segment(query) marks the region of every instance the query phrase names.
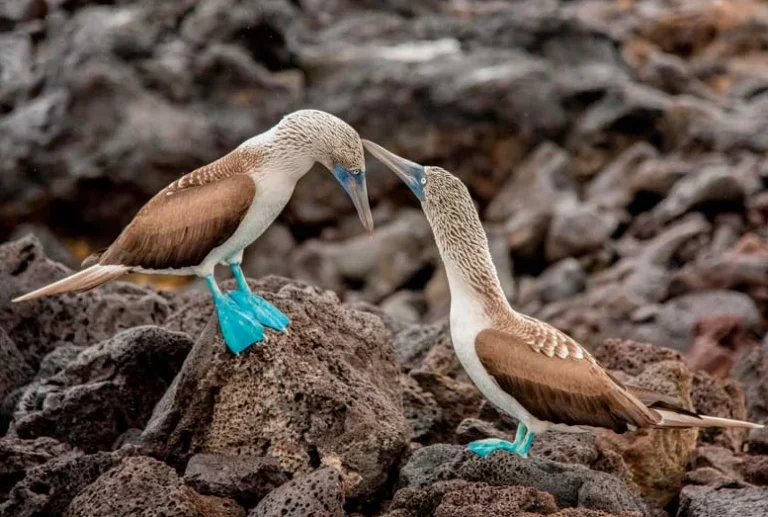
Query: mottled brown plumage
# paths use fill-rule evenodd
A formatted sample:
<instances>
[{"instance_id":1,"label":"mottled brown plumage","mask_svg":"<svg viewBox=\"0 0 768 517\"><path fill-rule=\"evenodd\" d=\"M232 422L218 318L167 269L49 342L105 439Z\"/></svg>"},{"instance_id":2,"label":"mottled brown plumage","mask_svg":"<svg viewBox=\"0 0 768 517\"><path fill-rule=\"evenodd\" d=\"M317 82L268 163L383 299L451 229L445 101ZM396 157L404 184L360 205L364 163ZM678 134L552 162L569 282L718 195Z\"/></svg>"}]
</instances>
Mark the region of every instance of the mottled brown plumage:
<instances>
[{"instance_id":1,"label":"mottled brown plumage","mask_svg":"<svg viewBox=\"0 0 768 517\"><path fill-rule=\"evenodd\" d=\"M574 425L584 425L608 428L618 432L625 432L629 425L640 427L651 426L660 420L659 416L653 414L621 385L610 378L602 368L593 360L578 359L571 356L555 359L542 353L538 342L523 338L519 334L490 329L478 333L475 346L481 362L500 387L515 397L532 415L540 420L559 424Z\"/></svg>"},{"instance_id":2,"label":"mottled brown plumage","mask_svg":"<svg viewBox=\"0 0 768 517\"><path fill-rule=\"evenodd\" d=\"M234 233L250 207L256 192L255 182L248 175L240 173L219 177L198 175L195 180L191 173L159 193L142 209L116 240L97 261L102 265L122 265L154 270L175 269L195 266L201 263L212 250L227 241Z\"/></svg>"}]
</instances>

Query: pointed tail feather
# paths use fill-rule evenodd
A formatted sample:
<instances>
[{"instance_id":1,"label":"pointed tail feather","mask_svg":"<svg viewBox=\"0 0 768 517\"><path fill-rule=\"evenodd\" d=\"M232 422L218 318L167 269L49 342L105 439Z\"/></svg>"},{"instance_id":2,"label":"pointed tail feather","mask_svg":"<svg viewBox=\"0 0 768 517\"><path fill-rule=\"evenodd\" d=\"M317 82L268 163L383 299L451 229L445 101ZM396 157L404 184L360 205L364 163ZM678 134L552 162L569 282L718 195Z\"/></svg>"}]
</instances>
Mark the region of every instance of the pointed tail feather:
<instances>
[{"instance_id":1,"label":"pointed tail feather","mask_svg":"<svg viewBox=\"0 0 768 517\"><path fill-rule=\"evenodd\" d=\"M129 267L118 265L93 265L91 267L15 299L12 301L15 303L26 301L45 296L69 292L84 292L116 279L130 271Z\"/></svg>"},{"instance_id":2,"label":"pointed tail feather","mask_svg":"<svg viewBox=\"0 0 768 517\"><path fill-rule=\"evenodd\" d=\"M703 415L696 416L689 414L683 414L670 410L654 409L663 419L655 426L661 428L679 428L702 427L746 428L759 429L765 426L760 424L737 420Z\"/></svg>"}]
</instances>

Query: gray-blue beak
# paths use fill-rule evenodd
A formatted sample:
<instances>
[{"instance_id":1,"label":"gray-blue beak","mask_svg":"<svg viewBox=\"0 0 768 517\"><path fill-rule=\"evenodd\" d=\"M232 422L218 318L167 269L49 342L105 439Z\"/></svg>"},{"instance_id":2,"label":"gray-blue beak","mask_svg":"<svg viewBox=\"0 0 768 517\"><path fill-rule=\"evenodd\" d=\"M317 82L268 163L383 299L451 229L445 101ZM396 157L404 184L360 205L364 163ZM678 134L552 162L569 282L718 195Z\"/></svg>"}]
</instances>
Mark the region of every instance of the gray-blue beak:
<instances>
[{"instance_id":1,"label":"gray-blue beak","mask_svg":"<svg viewBox=\"0 0 768 517\"><path fill-rule=\"evenodd\" d=\"M336 164L333 169L333 175L342 186L351 199L357 211L361 221L364 227L368 233L372 233L374 228L374 223L370 208L367 191L366 179L364 171L350 171L340 165Z\"/></svg>"},{"instance_id":2,"label":"gray-blue beak","mask_svg":"<svg viewBox=\"0 0 768 517\"><path fill-rule=\"evenodd\" d=\"M419 199L420 201L424 202L426 198L423 186L423 180L425 177L425 171L423 166L394 154L376 143L362 139L365 149L394 172L411 190Z\"/></svg>"}]
</instances>

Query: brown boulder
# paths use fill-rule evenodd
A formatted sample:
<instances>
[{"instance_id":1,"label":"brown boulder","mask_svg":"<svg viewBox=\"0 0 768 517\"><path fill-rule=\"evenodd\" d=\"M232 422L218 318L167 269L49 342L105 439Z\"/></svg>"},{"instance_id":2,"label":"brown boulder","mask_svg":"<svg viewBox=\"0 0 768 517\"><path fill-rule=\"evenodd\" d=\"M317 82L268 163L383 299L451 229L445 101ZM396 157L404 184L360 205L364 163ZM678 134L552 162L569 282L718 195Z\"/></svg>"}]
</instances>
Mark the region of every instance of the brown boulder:
<instances>
[{"instance_id":1,"label":"brown boulder","mask_svg":"<svg viewBox=\"0 0 768 517\"><path fill-rule=\"evenodd\" d=\"M307 475L299 477L283 485L270 493L249 513L247 517L301 517L313 515L327 517L345 517L343 507L345 500L344 482L338 471L331 467L323 467Z\"/></svg>"},{"instance_id":2,"label":"brown boulder","mask_svg":"<svg viewBox=\"0 0 768 517\"><path fill-rule=\"evenodd\" d=\"M612 449L622 456L630 475L630 482L646 497L662 506L671 500L681 487L689 458L695 448L698 433L697 429L666 430L642 429L635 432L628 432L620 435L604 430L598 431L601 448ZM596 352L596 358L608 369L618 369L625 374L630 375L632 384L677 398L686 407L693 409L691 395L693 375L679 359L680 355L673 351L641 343L606 340Z\"/></svg>"},{"instance_id":3,"label":"brown boulder","mask_svg":"<svg viewBox=\"0 0 768 517\"><path fill-rule=\"evenodd\" d=\"M183 484L173 469L154 459L140 456L124 459L117 467L104 474L75 497L64 514L67 517L99 517L108 515L114 517L126 517L140 515L191 517L242 517L246 514L243 509L229 499L201 495Z\"/></svg>"},{"instance_id":4,"label":"brown boulder","mask_svg":"<svg viewBox=\"0 0 768 517\"><path fill-rule=\"evenodd\" d=\"M31 380L34 374L32 369L21 354L16 346L0 326L0 366L0 403L17 388L25 384ZM3 434L6 428L9 416L0 413L0 434Z\"/></svg>"},{"instance_id":5,"label":"brown boulder","mask_svg":"<svg viewBox=\"0 0 768 517\"><path fill-rule=\"evenodd\" d=\"M166 296L138 285L117 282L87 293L52 296L17 304L11 303L11 299L62 278L73 271L46 258L39 242L35 237L28 236L19 240L0 245L0 319L5 330L29 364L35 368L45 354L59 346L66 345L87 346L112 337L118 331L139 325L162 323L171 311L171 304Z\"/></svg>"},{"instance_id":6,"label":"brown boulder","mask_svg":"<svg viewBox=\"0 0 768 517\"><path fill-rule=\"evenodd\" d=\"M569 465L532 458L522 458L516 455L503 452L496 452L487 457L480 457L466 451L464 447L439 444L422 448L415 452L400 472L400 481L403 488L409 487L413 489L410 493L418 493L418 489L428 489L441 481L461 480L500 487L531 487L537 491L546 492L554 496L554 502L561 508L578 507L618 514L622 512L636 512L643 515L648 508L620 479L606 473L593 471L580 465ZM507 495L514 495L515 489Z\"/></svg>"},{"instance_id":7,"label":"brown boulder","mask_svg":"<svg viewBox=\"0 0 768 517\"><path fill-rule=\"evenodd\" d=\"M130 429L143 429L150 417L154 406L171 384L193 344L188 335L153 326L141 326L124 331L105 341L85 349L59 373L50 378L32 384L24 390L17 405L10 431L23 438L50 436L77 446L88 452L99 450L110 450L120 435Z\"/></svg>"},{"instance_id":8,"label":"brown boulder","mask_svg":"<svg viewBox=\"0 0 768 517\"><path fill-rule=\"evenodd\" d=\"M340 468L351 497L370 496L386 481L389 469L406 449L409 433L402 407L402 393L390 333L376 315L344 308L334 293L286 282L275 294L265 294L257 283L253 286L289 316L292 322L287 334L267 333L268 339L235 357L228 351L213 318L190 353L180 373L157 407L144 433L144 442L172 461L181 463L195 452L223 454L246 454L272 456L291 474L306 473L322 462ZM210 311L210 307L194 300L187 312Z\"/></svg>"},{"instance_id":9,"label":"brown boulder","mask_svg":"<svg viewBox=\"0 0 768 517\"><path fill-rule=\"evenodd\" d=\"M192 457L185 468L184 479L185 483L201 494L233 499L246 508L254 506L270 492L289 480L286 474L274 458L268 458L246 455L233 455L199 454Z\"/></svg>"}]
</instances>

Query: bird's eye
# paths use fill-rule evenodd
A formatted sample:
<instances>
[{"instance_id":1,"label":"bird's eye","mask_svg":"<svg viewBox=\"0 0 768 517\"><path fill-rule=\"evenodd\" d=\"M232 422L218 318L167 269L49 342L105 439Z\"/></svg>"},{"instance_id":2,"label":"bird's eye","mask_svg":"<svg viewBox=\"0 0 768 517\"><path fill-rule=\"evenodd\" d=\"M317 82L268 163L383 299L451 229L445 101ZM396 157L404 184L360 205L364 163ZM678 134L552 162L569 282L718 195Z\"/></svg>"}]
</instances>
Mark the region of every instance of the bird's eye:
<instances>
[{"instance_id":1,"label":"bird's eye","mask_svg":"<svg viewBox=\"0 0 768 517\"><path fill-rule=\"evenodd\" d=\"M427 181L427 178L426 177L422 177L420 181L422 185L426 185Z\"/></svg>"},{"instance_id":2,"label":"bird's eye","mask_svg":"<svg viewBox=\"0 0 768 517\"><path fill-rule=\"evenodd\" d=\"M352 169L350 172L352 173L350 174L356 175L360 174L361 171L356 169Z\"/></svg>"}]
</instances>

